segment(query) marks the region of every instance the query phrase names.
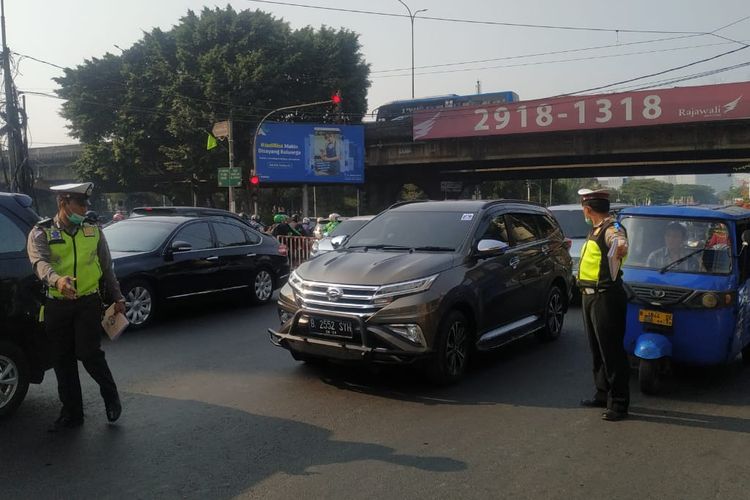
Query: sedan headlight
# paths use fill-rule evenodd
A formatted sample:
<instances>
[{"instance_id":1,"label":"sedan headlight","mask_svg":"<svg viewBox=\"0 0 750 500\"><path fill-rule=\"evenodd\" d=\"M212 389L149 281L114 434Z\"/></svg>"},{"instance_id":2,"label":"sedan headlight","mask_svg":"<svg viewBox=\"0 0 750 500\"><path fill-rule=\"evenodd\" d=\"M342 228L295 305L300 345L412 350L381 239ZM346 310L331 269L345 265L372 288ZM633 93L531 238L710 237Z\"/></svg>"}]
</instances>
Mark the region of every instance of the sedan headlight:
<instances>
[{"instance_id":1,"label":"sedan headlight","mask_svg":"<svg viewBox=\"0 0 750 500\"><path fill-rule=\"evenodd\" d=\"M398 283L381 286L374 294L375 303L387 303L394 297L399 296L422 292L428 290L439 275L437 274L425 278Z\"/></svg>"}]
</instances>

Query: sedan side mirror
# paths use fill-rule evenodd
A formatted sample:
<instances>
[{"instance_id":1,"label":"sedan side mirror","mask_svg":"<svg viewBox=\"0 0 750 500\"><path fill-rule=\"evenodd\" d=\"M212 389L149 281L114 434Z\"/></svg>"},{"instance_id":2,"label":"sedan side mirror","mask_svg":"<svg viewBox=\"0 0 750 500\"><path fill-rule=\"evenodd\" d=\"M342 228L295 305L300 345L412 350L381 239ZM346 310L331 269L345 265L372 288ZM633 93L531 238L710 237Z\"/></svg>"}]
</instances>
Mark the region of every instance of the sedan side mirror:
<instances>
[{"instance_id":1,"label":"sedan side mirror","mask_svg":"<svg viewBox=\"0 0 750 500\"><path fill-rule=\"evenodd\" d=\"M181 240L177 240L172 242L170 248L173 253L184 252L192 250L192 245L189 243Z\"/></svg>"},{"instance_id":2,"label":"sedan side mirror","mask_svg":"<svg viewBox=\"0 0 750 500\"><path fill-rule=\"evenodd\" d=\"M334 249L338 248L345 242L348 237L348 235L337 235L331 239L331 245L332 245Z\"/></svg>"},{"instance_id":3,"label":"sedan side mirror","mask_svg":"<svg viewBox=\"0 0 750 500\"><path fill-rule=\"evenodd\" d=\"M490 239L483 239L478 242L477 247L477 251L479 255L486 256L500 253L510 246L506 243L498 240Z\"/></svg>"}]
</instances>

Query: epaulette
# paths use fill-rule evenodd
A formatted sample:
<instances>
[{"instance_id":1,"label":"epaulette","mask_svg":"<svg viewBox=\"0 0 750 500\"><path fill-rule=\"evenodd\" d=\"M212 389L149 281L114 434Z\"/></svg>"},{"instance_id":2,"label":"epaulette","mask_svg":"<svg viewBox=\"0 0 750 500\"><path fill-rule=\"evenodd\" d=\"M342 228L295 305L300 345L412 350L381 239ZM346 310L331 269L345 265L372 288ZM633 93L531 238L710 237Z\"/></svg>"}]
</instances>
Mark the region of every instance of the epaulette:
<instances>
[{"instance_id":1,"label":"epaulette","mask_svg":"<svg viewBox=\"0 0 750 500\"><path fill-rule=\"evenodd\" d=\"M53 218L45 218L36 223L35 226L39 227L50 228L53 222Z\"/></svg>"}]
</instances>

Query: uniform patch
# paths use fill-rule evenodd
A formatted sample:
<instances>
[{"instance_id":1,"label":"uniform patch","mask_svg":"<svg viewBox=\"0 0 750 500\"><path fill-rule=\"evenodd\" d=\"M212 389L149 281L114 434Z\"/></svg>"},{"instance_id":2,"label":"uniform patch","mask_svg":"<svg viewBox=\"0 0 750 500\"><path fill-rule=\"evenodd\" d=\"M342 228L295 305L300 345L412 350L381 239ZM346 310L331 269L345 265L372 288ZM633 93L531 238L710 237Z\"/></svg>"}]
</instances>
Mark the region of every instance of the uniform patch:
<instances>
[{"instance_id":1,"label":"uniform patch","mask_svg":"<svg viewBox=\"0 0 750 500\"><path fill-rule=\"evenodd\" d=\"M95 236L96 232L95 233L95 228L91 226L83 226L82 231L83 229L83 235L86 237L91 237Z\"/></svg>"},{"instance_id":2,"label":"uniform patch","mask_svg":"<svg viewBox=\"0 0 750 500\"><path fill-rule=\"evenodd\" d=\"M64 239L59 229L51 229L49 233L49 242L50 244L55 243L64 243Z\"/></svg>"}]
</instances>

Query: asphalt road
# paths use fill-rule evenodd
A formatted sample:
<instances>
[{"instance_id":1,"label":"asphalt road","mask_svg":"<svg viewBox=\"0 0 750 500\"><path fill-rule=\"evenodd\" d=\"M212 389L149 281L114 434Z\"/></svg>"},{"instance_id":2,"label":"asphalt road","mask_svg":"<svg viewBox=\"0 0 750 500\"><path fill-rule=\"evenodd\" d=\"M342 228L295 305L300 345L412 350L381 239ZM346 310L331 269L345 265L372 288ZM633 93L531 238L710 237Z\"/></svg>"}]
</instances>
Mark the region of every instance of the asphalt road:
<instances>
[{"instance_id":1,"label":"asphalt road","mask_svg":"<svg viewBox=\"0 0 750 500\"><path fill-rule=\"evenodd\" d=\"M591 395L590 364L578 309L570 310L561 339L544 345L531 337L478 360L465 382L448 388L433 388L409 370L368 371L302 365L268 342L265 329L277 323L274 305L256 308L235 305L187 308L146 331L131 332L104 347L121 391L125 413L117 425L107 425L97 388L87 375L82 375L87 419L83 428L53 435L45 431L58 413L54 376L50 371L43 385L31 387L26 401L13 418L0 423L0 494L5 498L398 498L748 498L750 492L750 371L739 363L721 370L680 370L667 397L643 397L633 381L632 418L615 423L601 421L597 410L578 408L578 399Z\"/></svg>"}]
</instances>

